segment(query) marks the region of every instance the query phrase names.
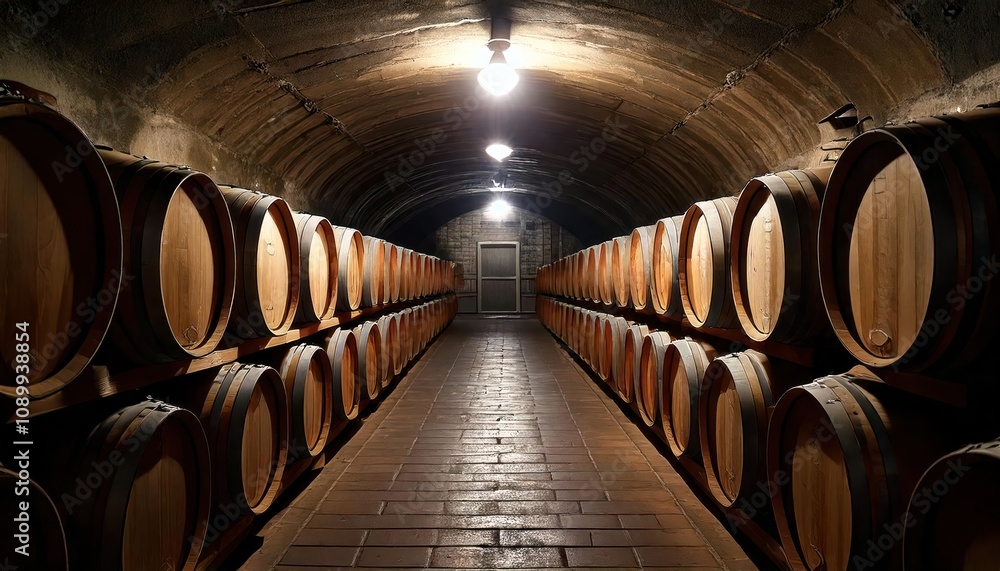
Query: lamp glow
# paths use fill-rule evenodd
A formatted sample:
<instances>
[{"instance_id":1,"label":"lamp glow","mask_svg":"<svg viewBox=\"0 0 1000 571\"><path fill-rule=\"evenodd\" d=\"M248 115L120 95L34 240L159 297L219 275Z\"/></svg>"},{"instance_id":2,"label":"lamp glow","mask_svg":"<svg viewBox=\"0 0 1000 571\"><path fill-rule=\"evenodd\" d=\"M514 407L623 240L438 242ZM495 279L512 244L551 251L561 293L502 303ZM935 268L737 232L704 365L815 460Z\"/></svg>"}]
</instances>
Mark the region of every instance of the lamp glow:
<instances>
[{"instance_id":1,"label":"lamp glow","mask_svg":"<svg viewBox=\"0 0 1000 571\"><path fill-rule=\"evenodd\" d=\"M492 202L486 211L486 217L497 220L503 220L508 215L509 215L512 209L511 205L503 199L497 199Z\"/></svg>"},{"instance_id":2,"label":"lamp glow","mask_svg":"<svg viewBox=\"0 0 1000 571\"><path fill-rule=\"evenodd\" d=\"M519 77L515 70L508 64L502 51L494 51L489 63L478 75L478 81L483 88L490 93L496 96L503 96L512 91L519 81Z\"/></svg>"},{"instance_id":3,"label":"lamp glow","mask_svg":"<svg viewBox=\"0 0 1000 571\"><path fill-rule=\"evenodd\" d=\"M506 145L497 143L489 145L486 149L486 153L498 161L502 161L512 154L512 149Z\"/></svg>"}]
</instances>

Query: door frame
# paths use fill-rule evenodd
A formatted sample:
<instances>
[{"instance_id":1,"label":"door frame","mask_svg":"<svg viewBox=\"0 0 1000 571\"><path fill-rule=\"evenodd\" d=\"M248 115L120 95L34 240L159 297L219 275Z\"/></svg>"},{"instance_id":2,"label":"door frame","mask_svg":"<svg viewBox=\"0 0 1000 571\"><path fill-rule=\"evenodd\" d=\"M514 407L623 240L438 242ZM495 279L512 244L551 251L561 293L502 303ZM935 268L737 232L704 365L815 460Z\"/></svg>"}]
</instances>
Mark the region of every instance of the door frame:
<instances>
[{"instance_id":1,"label":"door frame","mask_svg":"<svg viewBox=\"0 0 1000 571\"><path fill-rule=\"evenodd\" d=\"M482 307L482 295L483 291L482 284L484 279L482 272L482 246L513 245L515 252L515 276L512 278L484 278L495 280L500 279L504 280L513 279L515 286L515 311L491 311L485 313L494 314L518 314L521 312L520 263L520 245L519 241L483 241L477 243L477 313L484 313Z\"/></svg>"}]
</instances>

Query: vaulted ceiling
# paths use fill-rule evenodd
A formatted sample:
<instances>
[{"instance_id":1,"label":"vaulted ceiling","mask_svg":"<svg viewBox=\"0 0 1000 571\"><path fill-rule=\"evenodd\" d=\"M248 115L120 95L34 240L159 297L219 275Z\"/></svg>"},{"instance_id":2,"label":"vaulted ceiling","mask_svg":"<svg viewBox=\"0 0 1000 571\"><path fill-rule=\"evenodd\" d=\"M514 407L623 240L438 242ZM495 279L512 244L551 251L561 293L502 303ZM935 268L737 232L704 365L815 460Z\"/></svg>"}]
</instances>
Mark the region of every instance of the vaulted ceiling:
<instances>
[{"instance_id":1,"label":"vaulted ceiling","mask_svg":"<svg viewBox=\"0 0 1000 571\"><path fill-rule=\"evenodd\" d=\"M514 1L501 4L467 0L268 1L234 0L152 2L79 0L65 4L44 37L50 50L126 87L142 84L149 104L302 187L309 208L372 233L410 243L456 215L485 205L496 163L482 151L488 143L501 139L515 149L506 166L518 205L538 209L589 243L685 209L694 200L736 192L749 177L812 151L833 133L816 121L848 100L880 122L902 101L955 81L996 62L1000 47L995 31L1000 23L993 0L943 2L939 0L704 0ZM489 16L501 10L513 20L511 61L518 66L522 83L507 97L493 98L478 90L476 75L488 59ZM544 193L566 171L559 196ZM586 164L580 146L591 148Z\"/></svg>"}]
</instances>

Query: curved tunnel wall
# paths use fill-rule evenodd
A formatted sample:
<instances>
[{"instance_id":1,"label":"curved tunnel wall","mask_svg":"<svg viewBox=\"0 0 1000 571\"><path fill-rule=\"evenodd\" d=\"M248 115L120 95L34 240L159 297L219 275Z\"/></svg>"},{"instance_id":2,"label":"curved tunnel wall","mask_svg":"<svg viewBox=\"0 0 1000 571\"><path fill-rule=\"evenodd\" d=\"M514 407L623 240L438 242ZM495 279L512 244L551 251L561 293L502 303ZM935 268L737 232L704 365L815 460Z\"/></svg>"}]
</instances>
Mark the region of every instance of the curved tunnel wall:
<instances>
[{"instance_id":1,"label":"curved tunnel wall","mask_svg":"<svg viewBox=\"0 0 1000 571\"><path fill-rule=\"evenodd\" d=\"M97 141L202 169L222 179L284 195L295 206L412 246L446 221L482 206L485 185L497 167L481 150L492 139L504 139L516 149L507 167L523 206L537 210L590 244L683 209L694 200L737 192L747 178L775 168L815 164L825 157L819 146L843 135L815 121L848 100L875 124L997 100L997 12L989 0L954 3L873 0L641 2L508 3L522 83L507 99L477 96L475 75L483 64L491 4L482 1L454 6L428 0L413 2L185 1L159 4L116 1L67 3L37 26L37 2L14 0L4 24L9 32L0 60L2 74L54 93ZM551 191L564 172L562 192ZM582 146L591 150L584 169Z\"/></svg>"}]
</instances>

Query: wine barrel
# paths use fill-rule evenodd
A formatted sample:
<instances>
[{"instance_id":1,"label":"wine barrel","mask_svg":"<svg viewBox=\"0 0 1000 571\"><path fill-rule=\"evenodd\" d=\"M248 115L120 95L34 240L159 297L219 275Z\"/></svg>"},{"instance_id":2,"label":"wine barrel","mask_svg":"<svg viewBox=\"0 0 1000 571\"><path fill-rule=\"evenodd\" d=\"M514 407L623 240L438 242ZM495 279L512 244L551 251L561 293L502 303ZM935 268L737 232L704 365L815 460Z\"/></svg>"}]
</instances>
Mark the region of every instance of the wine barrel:
<instances>
[{"instance_id":1,"label":"wine barrel","mask_svg":"<svg viewBox=\"0 0 1000 571\"><path fill-rule=\"evenodd\" d=\"M706 377L706 371L717 355L715 349L709 344L685 338L674 341L664 354L664 397L669 406L663 406L662 427L666 436L667 443L675 457L697 457L700 451L700 440L697 432L699 428L700 397L703 385L711 383L712 379Z\"/></svg>"},{"instance_id":2,"label":"wine barrel","mask_svg":"<svg viewBox=\"0 0 1000 571\"><path fill-rule=\"evenodd\" d=\"M1000 497L996 485L1000 478L1000 440L967 446L946 455L933 464L923 475L909 503L906 519L906 529L904 539L904 570L909 571L970 570L987 570L995 567L1000 559L1000 530L995 516L1000 507Z\"/></svg>"},{"instance_id":3,"label":"wine barrel","mask_svg":"<svg viewBox=\"0 0 1000 571\"><path fill-rule=\"evenodd\" d=\"M211 495L210 447L201 424L192 412L157 401L147 401L118 410L95 428L80 452L79 461L66 478L62 499L72 566L106 570L155 570L164 569L193 570L199 557L207 530L210 506L225 501ZM106 466L113 474L105 477L100 466Z\"/></svg>"},{"instance_id":4,"label":"wine barrel","mask_svg":"<svg viewBox=\"0 0 1000 571\"><path fill-rule=\"evenodd\" d=\"M995 198L1000 194L1000 109L992 108L925 119L866 132L847 145L830 177L821 210L818 234L819 278L826 310L836 336L855 358L868 365L906 370L959 369L982 359L995 347L1000 328L995 316L1000 309L996 253L1000 248L1000 209Z\"/></svg>"},{"instance_id":5,"label":"wine barrel","mask_svg":"<svg viewBox=\"0 0 1000 571\"><path fill-rule=\"evenodd\" d=\"M399 247L389 242L384 242L385 248L384 256L385 260L385 268L384 270L386 285L383 292L383 303L395 303L399 301L401 283L400 268Z\"/></svg>"},{"instance_id":6,"label":"wine barrel","mask_svg":"<svg viewBox=\"0 0 1000 571\"><path fill-rule=\"evenodd\" d=\"M0 344L0 394L10 397L17 395L18 375L26 375L31 397L43 397L62 389L88 365L106 335L123 280L122 270L123 252L122 230L117 201L109 175L94 146L79 128L52 108L19 96L5 83L0 86L0 205L0 232L7 235L0 243L0 265L4 286L0 323L4 342ZM26 363L17 363L19 343L29 341L34 352ZM27 323L27 332L17 325Z\"/></svg>"},{"instance_id":7,"label":"wine barrel","mask_svg":"<svg viewBox=\"0 0 1000 571\"><path fill-rule=\"evenodd\" d=\"M363 236L363 243L365 252L364 257L362 289L362 306L371 307L381 303L385 282L385 250L383 241L369 236Z\"/></svg>"},{"instance_id":8,"label":"wine barrel","mask_svg":"<svg viewBox=\"0 0 1000 571\"><path fill-rule=\"evenodd\" d=\"M116 353L136 363L167 362L203 356L214 350L221 341L229 322L236 286L236 259L233 228L226 202L215 182L201 173L100 147L98 153L108 169L118 197L125 239L123 273L134 278L120 293L114 320L108 334Z\"/></svg>"},{"instance_id":9,"label":"wine barrel","mask_svg":"<svg viewBox=\"0 0 1000 571\"><path fill-rule=\"evenodd\" d=\"M823 307L819 284L816 255L816 239L821 197L832 168L792 170L755 178L748 183L740 195L733 217L730 269L736 314L744 331L750 338L759 341L795 342L813 337L822 332L828 323Z\"/></svg>"},{"instance_id":10,"label":"wine barrel","mask_svg":"<svg viewBox=\"0 0 1000 571\"><path fill-rule=\"evenodd\" d=\"M289 418L291 441L288 457L289 463L307 456L315 458L325 447L333 420L333 374L329 357L321 347L308 344L299 344L287 350L279 368L279 373L285 385L286 399L289 406Z\"/></svg>"},{"instance_id":11,"label":"wine barrel","mask_svg":"<svg viewBox=\"0 0 1000 571\"><path fill-rule=\"evenodd\" d=\"M597 274L599 301L606 305L611 305L615 303L614 286L612 271L612 263L614 242L610 240L602 243L597 246Z\"/></svg>"},{"instance_id":12,"label":"wine barrel","mask_svg":"<svg viewBox=\"0 0 1000 571\"><path fill-rule=\"evenodd\" d=\"M630 296L633 307L639 311L651 306L652 265L652 242L655 226L635 228L630 237L629 270L629 276Z\"/></svg>"},{"instance_id":13,"label":"wine barrel","mask_svg":"<svg viewBox=\"0 0 1000 571\"><path fill-rule=\"evenodd\" d=\"M632 324L627 328L623 348L623 374L616 386L619 395L625 403L632 403L635 398L640 382L641 370L641 359L642 349L645 338L650 332L648 326L640 324Z\"/></svg>"},{"instance_id":14,"label":"wine barrel","mask_svg":"<svg viewBox=\"0 0 1000 571\"><path fill-rule=\"evenodd\" d=\"M414 329L412 319L412 307L399 312L399 336L401 347L401 356L404 366L410 362L415 353Z\"/></svg>"},{"instance_id":15,"label":"wine barrel","mask_svg":"<svg viewBox=\"0 0 1000 571\"><path fill-rule=\"evenodd\" d=\"M0 492L8 501L0 502L0 517L11 526L9 533L4 533L0 539L0 549L5 558L4 564L9 568L27 571L67 571L69 567L66 539L61 519L58 510L44 489L31 479L22 487L16 483L21 479L16 472L0 467ZM26 527L22 528L15 518L23 518L16 494L21 490L28 490L23 499L28 502ZM26 556L15 549L26 551Z\"/></svg>"},{"instance_id":16,"label":"wine barrel","mask_svg":"<svg viewBox=\"0 0 1000 571\"><path fill-rule=\"evenodd\" d=\"M209 387L206 396L195 401L209 441L213 467L212 504L239 508L240 513L258 515L265 512L276 498L287 457L289 421L285 387L277 371L268 366L237 363L222 367Z\"/></svg>"},{"instance_id":17,"label":"wine barrel","mask_svg":"<svg viewBox=\"0 0 1000 571\"><path fill-rule=\"evenodd\" d=\"M598 272L598 252L596 246L591 246L585 250L586 254L585 277L585 287L584 298L596 303L600 301L599 283L597 278Z\"/></svg>"},{"instance_id":18,"label":"wine barrel","mask_svg":"<svg viewBox=\"0 0 1000 571\"><path fill-rule=\"evenodd\" d=\"M766 458L766 442L768 421L775 402L787 389L805 380L804 376L770 361L764 354L751 350L718 357L711 362L703 376L712 382L703 386L700 397L698 420L701 452L711 493L720 506L731 507L744 500L749 502L752 494L767 487Z\"/></svg>"},{"instance_id":19,"label":"wine barrel","mask_svg":"<svg viewBox=\"0 0 1000 571\"><path fill-rule=\"evenodd\" d=\"M326 218L296 212L294 216L299 240L300 258L300 297L296 319L300 322L314 322L332 318L336 312L339 264L337 250L337 241L331 224Z\"/></svg>"},{"instance_id":20,"label":"wine barrel","mask_svg":"<svg viewBox=\"0 0 1000 571\"><path fill-rule=\"evenodd\" d=\"M390 315L390 338L391 342L390 347L391 351L390 354L392 365L394 375L399 375L403 370L406 364L406 359L403 350L404 337L405 333L401 328L401 317L399 313L394 313Z\"/></svg>"},{"instance_id":21,"label":"wine barrel","mask_svg":"<svg viewBox=\"0 0 1000 571\"><path fill-rule=\"evenodd\" d=\"M643 421L649 428L660 422L661 407L664 399L662 390L664 366L664 353L666 349L672 342L672 337L666 331L655 331L650 333L644 338L640 354L639 381L635 397L638 410Z\"/></svg>"},{"instance_id":22,"label":"wine barrel","mask_svg":"<svg viewBox=\"0 0 1000 571\"><path fill-rule=\"evenodd\" d=\"M383 389L388 387L395 375L398 374L396 370L395 359L398 352L398 322L394 319L392 315L384 315L378 319L378 327L381 335L382 345L381 353L382 355L382 370L381 374L383 381Z\"/></svg>"},{"instance_id":23,"label":"wine barrel","mask_svg":"<svg viewBox=\"0 0 1000 571\"><path fill-rule=\"evenodd\" d=\"M342 311L353 311L359 309L363 302L365 255L365 247L363 237L358 231L348 227L334 226L334 231L338 246L337 248L339 261L338 278L338 295L337 308Z\"/></svg>"},{"instance_id":24,"label":"wine barrel","mask_svg":"<svg viewBox=\"0 0 1000 571\"><path fill-rule=\"evenodd\" d=\"M681 230L683 225L684 215L680 215L661 219L656 223L652 243L652 259L651 274L652 278L651 297L652 305L657 314L678 317L683 316L683 306L681 298L677 264Z\"/></svg>"},{"instance_id":25,"label":"wine barrel","mask_svg":"<svg viewBox=\"0 0 1000 571\"><path fill-rule=\"evenodd\" d=\"M375 321L367 321L356 326L353 331L358 340L358 378L363 385L362 390L362 397L371 400L375 400L381 391L382 385L381 369L382 353L382 343L381 334Z\"/></svg>"},{"instance_id":26,"label":"wine barrel","mask_svg":"<svg viewBox=\"0 0 1000 571\"><path fill-rule=\"evenodd\" d=\"M922 473L948 449L940 440L946 431L928 424L931 419L945 419L940 408L921 405L918 400L879 383L869 383L850 374L823 377L810 384L790 389L777 401L768 430L767 467L775 491L771 500L782 546L792 567L836 571L857 570L859 561L866 561L866 569L900 569L902 561L902 543L891 536L894 525L902 536L907 503Z\"/></svg>"},{"instance_id":27,"label":"wine barrel","mask_svg":"<svg viewBox=\"0 0 1000 571\"><path fill-rule=\"evenodd\" d=\"M696 203L690 207L685 215L681 231L677 262L679 285L684 312L689 321L697 328L733 328L737 323L730 274L730 236L733 214L738 200L732 196Z\"/></svg>"},{"instance_id":28,"label":"wine barrel","mask_svg":"<svg viewBox=\"0 0 1000 571\"><path fill-rule=\"evenodd\" d=\"M603 381L607 382L609 379L609 364L605 354L605 325L609 317L607 314L598 312L594 321L591 339L592 344L591 351L594 370Z\"/></svg>"},{"instance_id":29,"label":"wine barrel","mask_svg":"<svg viewBox=\"0 0 1000 571\"><path fill-rule=\"evenodd\" d=\"M248 190L225 186L221 187L232 217L236 237L237 273L234 315L230 322L230 331L243 338L281 335L289 330L296 314L300 291L300 259L299 242L292 214L286 202L280 198Z\"/></svg>"},{"instance_id":30,"label":"wine barrel","mask_svg":"<svg viewBox=\"0 0 1000 571\"><path fill-rule=\"evenodd\" d=\"M333 381L333 410L336 420L353 420L357 415L360 407L361 393L359 370L360 365L359 360L358 339L351 329L336 329L325 338L325 348L332 365Z\"/></svg>"},{"instance_id":31,"label":"wine barrel","mask_svg":"<svg viewBox=\"0 0 1000 571\"><path fill-rule=\"evenodd\" d=\"M631 251L631 236L617 237L613 241L612 253L611 258L612 272L613 296L615 305L620 308L628 307L630 302L631 297L629 283L630 274L628 262Z\"/></svg>"},{"instance_id":32,"label":"wine barrel","mask_svg":"<svg viewBox=\"0 0 1000 571\"><path fill-rule=\"evenodd\" d=\"M617 391L624 376L624 348L625 338L629 325L624 318L617 316L610 316L605 320L604 341L604 357L608 374L608 384Z\"/></svg>"}]
</instances>

